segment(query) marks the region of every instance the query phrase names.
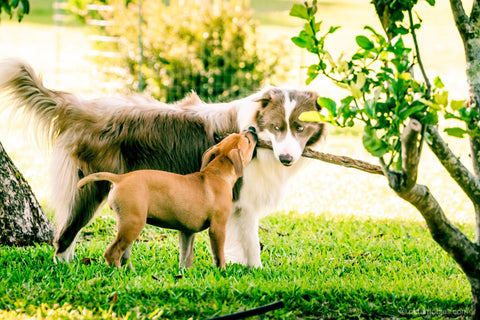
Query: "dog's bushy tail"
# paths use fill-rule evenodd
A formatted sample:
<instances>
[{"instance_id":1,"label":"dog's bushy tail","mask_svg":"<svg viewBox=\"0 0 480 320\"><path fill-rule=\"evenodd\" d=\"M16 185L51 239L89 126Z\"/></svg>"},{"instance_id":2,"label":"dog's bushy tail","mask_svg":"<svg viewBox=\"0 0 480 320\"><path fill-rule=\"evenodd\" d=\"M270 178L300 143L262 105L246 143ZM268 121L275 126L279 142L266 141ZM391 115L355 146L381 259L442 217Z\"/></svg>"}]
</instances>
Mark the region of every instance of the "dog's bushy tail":
<instances>
[{"instance_id":1,"label":"dog's bushy tail","mask_svg":"<svg viewBox=\"0 0 480 320\"><path fill-rule=\"evenodd\" d=\"M54 143L56 137L68 128L68 123L73 121L69 117L70 113L68 109L70 105L78 105L78 98L69 93L51 90L44 86L41 77L37 75L31 66L22 60L15 58L10 58L0 62L0 95L2 99L2 105L1 109L8 109L13 116L21 115L23 119L28 121L28 125L35 130L35 137L41 136L37 141L48 141L50 145Z\"/></svg>"},{"instance_id":2,"label":"dog's bushy tail","mask_svg":"<svg viewBox=\"0 0 480 320\"><path fill-rule=\"evenodd\" d=\"M105 181L105 180L115 184L119 181L119 175L107 172L99 172L97 173L91 174L83 178L77 183L77 188L81 188L85 185L91 182L100 181Z\"/></svg>"}]
</instances>

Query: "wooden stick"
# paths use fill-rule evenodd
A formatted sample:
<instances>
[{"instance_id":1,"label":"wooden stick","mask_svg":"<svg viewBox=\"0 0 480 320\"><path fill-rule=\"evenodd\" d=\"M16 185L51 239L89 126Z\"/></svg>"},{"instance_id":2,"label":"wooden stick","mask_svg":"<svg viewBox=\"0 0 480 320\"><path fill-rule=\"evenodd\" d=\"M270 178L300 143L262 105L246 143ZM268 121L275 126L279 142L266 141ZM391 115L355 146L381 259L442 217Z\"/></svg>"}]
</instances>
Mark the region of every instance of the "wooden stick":
<instances>
[{"instance_id":1,"label":"wooden stick","mask_svg":"<svg viewBox=\"0 0 480 320\"><path fill-rule=\"evenodd\" d=\"M315 151L306 147L302 155L303 156L309 158L318 160L332 164L339 165L344 167L356 169L362 171L369 173L374 174L384 175L381 167L364 161L355 159L345 156L341 156ZM273 149L272 148L271 142L260 140L257 143L257 147L269 149Z\"/></svg>"}]
</instances>

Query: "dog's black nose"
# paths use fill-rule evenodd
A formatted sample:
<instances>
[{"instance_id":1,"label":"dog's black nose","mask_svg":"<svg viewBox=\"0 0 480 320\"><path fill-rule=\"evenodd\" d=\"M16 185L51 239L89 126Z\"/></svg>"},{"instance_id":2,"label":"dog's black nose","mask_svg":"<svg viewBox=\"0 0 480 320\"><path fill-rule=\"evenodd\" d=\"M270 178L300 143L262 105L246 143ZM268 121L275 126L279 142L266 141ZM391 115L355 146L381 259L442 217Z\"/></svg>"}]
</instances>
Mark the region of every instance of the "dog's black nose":
<instances>
[{"instance_id":1,"label":"dog's black nose","mask_svg":"<svg viewBox=\"0 0 480 320\"><path fill-rule=\"evenodd\" d=\"M255 127L251 126L247 129L247 132L250 132L253 136L255 140L256 143L258 140L258 138Z\"/></svg>"},{"instance_id":2,"label":"dog's black nose","mask_svg":"<svg viewBox=\"0 0 480 320\"><path fill-rule=\"evenodd\" d=\"M293 160L295 160L292 158L294 157L289 154L283 154L279 156L280 163L281 162L284 166L288 166L292 165Z\"/></svg>"}]
</instances>

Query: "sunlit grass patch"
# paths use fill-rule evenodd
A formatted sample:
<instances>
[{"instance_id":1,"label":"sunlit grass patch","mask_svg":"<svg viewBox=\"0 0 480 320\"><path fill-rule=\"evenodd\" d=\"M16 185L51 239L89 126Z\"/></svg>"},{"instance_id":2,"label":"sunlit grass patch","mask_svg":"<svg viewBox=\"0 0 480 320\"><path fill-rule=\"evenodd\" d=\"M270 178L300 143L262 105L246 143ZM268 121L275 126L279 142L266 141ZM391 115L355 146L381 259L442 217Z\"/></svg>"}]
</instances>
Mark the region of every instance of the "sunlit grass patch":
<instances>
[{"instance_id":1,"label":"sunlit grass patch","mask_svg":"<svg viewBox=\"0 0 480 320\"><path fill-rule=\"evenodd\" d=\"M435 244L422 224L409 221L385 219L376 220L347 217L339 218L290 212L274 214L261 221L260 236L263 248L262 253L263 269L251 269L237 265L228 265L224 272L213 268L207 233L200 233L195 244L195 260L192 269L183 271L178 268L177 233L148 226L132 250L133 271L126 269L115 270L107 267L102 257L103 252L115 234L115 221L109 213L98 218L81 234L74 263L56 265L52 262L53 248L47 245L28 248L0 248L0 309L20 315L34 315L39 312L57 314L79 313L84 318L105 317L109 315L132 318L148 318L151 314L167 319L191 318L200 319L236 312L281 300L285 302L285 308L269 313L268 319L314 318L389 317L399 316L406 310L445 310L467 312L470 300L468 283L456 264Z\"/></svg>"}]
</instances>

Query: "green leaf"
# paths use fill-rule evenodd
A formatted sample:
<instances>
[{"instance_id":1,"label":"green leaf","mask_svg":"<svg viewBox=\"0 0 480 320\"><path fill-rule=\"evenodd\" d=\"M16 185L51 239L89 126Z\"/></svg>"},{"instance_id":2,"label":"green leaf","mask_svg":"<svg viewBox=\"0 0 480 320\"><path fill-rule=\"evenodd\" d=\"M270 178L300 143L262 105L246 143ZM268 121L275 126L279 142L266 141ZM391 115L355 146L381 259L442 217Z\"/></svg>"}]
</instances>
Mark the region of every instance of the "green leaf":
<instances>
[{"instance_id":1,"label":"green leaf","mask_svg":"<svg viewBox=\"0 0 480 320\"><path fill-rule=\"evenodd\" d=\"M406 35L409 33L409 29L403 26L397 26L399 27L395 28L394 32L397 34Z\"/></svg>"},{"instance_id":2,"label":"green leaf","mask_svg":"<svg viewBox=\"0 0 480 320\"><path fill-rule=\"evenodd\" d=\"M321 122L323 119L322 115L317 111L307 111L300 114L299 119L300 121L311 122Z\"/></svg>"},{"instance_id":3,"label":"green leaf","mask_svg":"<svg viewBox=\"0 0 480 320\"><path fill-rule=\"evenodd\" d=\"M444 83L442 81L438 75L434 80L434 84L436 88L441 89L445 87Z\"/></svg>"},{"instance_id":4,"label":"green leaf","mask_svg":"<svg viewBox=\"0 0 480 320\"><path fill-rule=\"evenodd\" d=\"M365 113L368 117L370 119L376 119L376 102L374 99L370 99L370 100L365 101L364 108Z\"/></svg>"},{"instance_id":5,"label":"green leaf","mask_svg":"<svg viewBox=\"0 0 480 320\"><path fill-rule=\"evenodd\" d=\"M8 2L2 2L4 1L0 2L1 4L1 6L6 13L7 14L10 16L11 19L12 15L11 8Z\"/></svg>"},{"instance_id":6,"label":"green leaf","mask_svg":"<svg viewBox=\"0 0 480 320\"><path fill-rule=\"evenodd\" d=\"M457 127L453 127L455 128L447 128L443 130L450 136L460 138L464 138L464 135L468 133L465 129Z\"/></svg>"},{"instance_id":7,"label":"green leaf","mask_svg":"<svg viewBox=\"0 0 480 320\"><path fill-rule=\"evenodd\" d=\"M290 11L290 16L297 17L305 20L309 20L309 16L307 8L303 5L297 4L293 4L293 5Z\"/></svg>"},{"instance_id":8,"label":"green leaf","mask_svg":"<svg viewBox=\"0 0 480 320\"><path fill-rule=\"evenodd\" d=\"M438 113L434 111L429 111L426 116L424 120L425 124L429 124L434 125L438 124Z\"/></svg>"},{"instance_id":9,"label":"green leaf","mask_svg":"<svg viewBox=\"0 0 480 320\"><path fill-rule=\"evenodd\" d=\"M370 50L374 48L374 46L373 42L369 40L366 36L360 35L356 37L356 42L360 48L367 50Z\"/></svg>"},{"instance_id":10,"label":"green leaf","mask_svg":"<svg viewBox=\"0 0 480 320\"><path fill-rule=\"evenodd\" d=\"M20 0L12 0L10 4L11 4L11 8L15 8L14 9L18 7L19 1Z\"/></svg>"},{"instance_id":11,"label":"green leaf","mask_svg":"<svg viewBox=\"0 0 480 320\"><path fill-rule=\"evenodd\" d=\"M450 104L451 109L455 111L457 111L461 109L465 106L466 100L452 100Z\"/></svg>"},{"instance_id":12,"label":"green leaf","mask_svg":"<svg viewBox=\"0 0 480 320\"><path fill-rule=\"evenodd\" d=\"M351 60L357 60L362 59L366 57L366 54L364 53L360 53L359 52L355 53L352 57Z\"/></svg>"},{"instance_id":13,"label":"green leaf","mask_svg":"<svg viewBox=\"0 0 480 320\"><path fill-rule=\"evenodd\" d=\"M381 157L388 152L388 145L382 140L377 136L376 130L371 127L371 126L366 125L364 131L362 138L363 145L367 151L371 154L376 157Z\"/></svg>"},{"instance_id":14,"label":"green leaf","mask_svg":"<svg viewBox=\"0 0 480 320\"><path fill-rule=\"evenodd\" d=\"M405 110L401 111L400 114L401 119L405 119L418 112L426 111L427 105L420 103L417 101L416 101Z\"/></svg>"},{"instance_id":15,"label":"green leaf","mask_svg":"<svg viewBox=\"0 0 480 320\"><path fill-rule=\"evenodd\" d=\"M292 37L291 40L295 45L301 48L306 48L307 46L307 42L304 38L296 36L297 37Z\"/></svg>"},{"instance_id":16,"label":"green leaf","mask_svg":"<svg viewBox=\"0 0 480 320\"><path fill-rule=\"evenodd\" d=\"M318 97L317 103L322 107L328 110L329 112L330 113L335 116L336 114L336 102L333 100L329 98L325 97L320 97L319 99Z\"/></svg>"},{"instance_id":17,"label":"green leaf","mask_svg":"<svg viewBox=\"0 0 480 320\"><path fill-rule=\"evenodd\" d=\"M446 106L448 105L448 91L441 91L443 92L436 93L433 97L433 99L435 103L445 107Z\"/></svg>"},{"instance_id":18,"label":"green leaf","mask_svg":"<svg viewBox=\"0 0 480 320\"><path fill-rule=\"evenodd\" d=\"M331 26L328 31L327 33L329 34L333 34L334 32L340 28L340 26Z\"/></svg>"},{"instance_id":19,"label":"green leaf","mask_svg":"<svg viewBox=\"0 0 480 320\"><path fill-rule=\"evenodd\" d=\"M21 2L21 6L20 11L24 14L28 14L30 11L30 5L28 0L20 0Z\"/></svg>"}]
</instances>

